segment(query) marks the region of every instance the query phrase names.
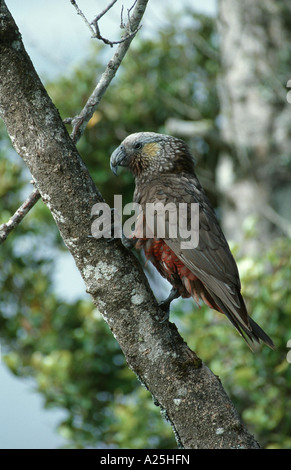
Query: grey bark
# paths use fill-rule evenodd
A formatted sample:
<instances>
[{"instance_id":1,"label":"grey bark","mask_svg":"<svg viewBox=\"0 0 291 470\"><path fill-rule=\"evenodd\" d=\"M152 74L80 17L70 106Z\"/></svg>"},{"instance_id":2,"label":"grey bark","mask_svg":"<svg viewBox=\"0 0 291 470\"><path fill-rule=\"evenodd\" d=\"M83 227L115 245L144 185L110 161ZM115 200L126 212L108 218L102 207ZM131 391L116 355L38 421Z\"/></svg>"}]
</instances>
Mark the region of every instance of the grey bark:
<instances>
[{"instance_id":1,"label":"grey bark","mask_svg":"<svg viewBox=\"0 0 291 470\"><path fill-rule=\"evenodd\" d=\"M43 201L49 207L65 243L72 255L96 306L102 314L120 345L129 366L153 395L155 401L165 412L173 426L179 443L185 448L259 448L258 444L242 423L234 407L223 388L220 381L187 346L172 323L158 321L163 316L151 291L145 276L135 257L124 249L119 240L109 244L103 239L98 240L89 238L91 224L90 215L93 204L102 201L102 196L96 188L61 119L38 77L29 58L24 49L19 31L5 4L4 0L0 0L0 48L1 60L0 111L15 149L24 160L32 174Z\"/></svg>"}]
</instances>

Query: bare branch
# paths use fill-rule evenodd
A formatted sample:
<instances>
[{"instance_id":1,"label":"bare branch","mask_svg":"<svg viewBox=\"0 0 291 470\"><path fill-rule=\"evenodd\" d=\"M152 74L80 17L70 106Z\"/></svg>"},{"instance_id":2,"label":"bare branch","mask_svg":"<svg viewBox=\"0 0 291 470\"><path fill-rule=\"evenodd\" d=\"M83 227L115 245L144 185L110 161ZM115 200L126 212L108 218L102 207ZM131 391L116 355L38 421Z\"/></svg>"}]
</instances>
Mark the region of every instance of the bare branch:
<instances>
[{"instance_id":1,"label":"bare branch","mask_svg":"<svg viewBox=\"0 0 291 470\"><path fill-rule=\"evenodd\" d=\"M19 225L19 224L25 216L40 198L40 194L38 190L34 188L34 190L9 220L7 223L0 225L0 244L4 242L9 234L13 229Z\"/></svg>"},{"instance_id":2,"label":"bare branch","mask_svg":"<svg viewBox=\"0 0 291 470\"><path fill-rule=\"evenodd\" d=\"M98 22L111 8L116 2L118 0L112 0L110 4L98 15L97 15L91 23L92 24L94 24Z\"/></svg>"},{"instance_id":3,"label":"bare branch","mask_svg":"<svg viewBox=\"0 0 291 470\"><path fill-rule=\"evenodd\" d=\"M114 46L112 45L120 44L124 42L128 39L134 36L136 36L135 35L141 27L140 25L136 30L127 34L126 36L119 40L115 41L111 41L101 36L99 28L96 22L96 32L94 36L95 37L98 39L102 40L104 43L109 45L112 47Z\"/></svg>"},{"instance_id":4,"label":"bare branch","mask_svg":"<svg viewBox=\"0 0 291 470\"><path fill-rule=\"evenodd\" d=\"M78 15L80 15L83 19L85 23L89 29L92 35L94 36L95 33L94 30L91 25L82 11L78 6L75 0L70 0L72 5L74 6L76 10Z\"/></svg>"},{"instance_id":5,"label":"bare branch","mask_svg":"<svg viewBox=\"0 0 291 470\"><path fill-rule=\"evenodd\" d=\"M71 0L71 2L76 9L77 13L82 17L85 23L90 30L92 37L97 39L112 47L117 44L120 44L130 38L134 36L140 28L140 25L134 30L131 29L130 12L136 4L136 0L130 9L128 9L128 21L127 25L124 25L123 18L123 5L121 11L121 23L120 28L126 30L126 35L119 40L112 41L102 36L99 27L98 22L112 7L118 0L112 0L108 6L90 22L89 22L84 14L77 4L75 0Z\"/></svg>"},{"instance_id":6,"label":"bare branch","mask_svg":"<svg viewBox=\"0 0 291 470\"><path fill-rule=\"evenodd\" d=\"M130 10L128 10L129 17L127 24L124 26L125 30L129 32L119 45L115 53L109 62L97 85L80 114L72 118L66 119L65 123L69 123L74 126L71 136L74 143L77 142L83 133L88 122L97 108L103 96L115 75L130 45L133 38L140 27L140 23L149 0L137 0L134 5L133 13L130 16Z\"/></svg>"}]
</instances>

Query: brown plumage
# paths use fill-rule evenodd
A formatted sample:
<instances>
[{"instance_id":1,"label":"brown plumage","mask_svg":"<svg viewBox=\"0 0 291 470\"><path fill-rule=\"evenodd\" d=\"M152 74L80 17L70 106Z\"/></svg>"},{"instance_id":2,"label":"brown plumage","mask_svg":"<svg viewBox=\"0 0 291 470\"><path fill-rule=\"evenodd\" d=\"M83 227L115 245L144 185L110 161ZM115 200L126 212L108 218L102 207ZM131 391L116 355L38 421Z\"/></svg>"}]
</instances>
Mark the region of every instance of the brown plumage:
<instances>
[{"instance_id":1,"label":"brown plumage","mask_svg":"<svg viewBox=\"0 0 291 470\"><path fill-rule=\"evenodd\" d=\"M187 146L182 140L166 135L146 132L129 135L113 153L111 157L111 168L116 173L116 166L124 166L129 168L135 176L136 187L134 194L134 201L140 204L143 210L143 231L137 219L134 235L136 249L144 249L146 258L150 260L157 269L173 286L172 292L166 302L166 306L176 296L188 297L192 296L197 303L201 299L210 307L226 315L251 348L261 340L273 349L273 342L268 336L248 315L245 304L240 291L241 287L238 269L214 212L195 174L193 158ZM166 233L164 238L146 238L144 229L146 225L145 214L145 204L158 202L165 204L172 203L178 204L183 203L199 203L199 243L197 248L187 249L181 249L181 239L179 232L175 238L169 238L170 219L166 216Z\"/></svg>"}]
</instances>

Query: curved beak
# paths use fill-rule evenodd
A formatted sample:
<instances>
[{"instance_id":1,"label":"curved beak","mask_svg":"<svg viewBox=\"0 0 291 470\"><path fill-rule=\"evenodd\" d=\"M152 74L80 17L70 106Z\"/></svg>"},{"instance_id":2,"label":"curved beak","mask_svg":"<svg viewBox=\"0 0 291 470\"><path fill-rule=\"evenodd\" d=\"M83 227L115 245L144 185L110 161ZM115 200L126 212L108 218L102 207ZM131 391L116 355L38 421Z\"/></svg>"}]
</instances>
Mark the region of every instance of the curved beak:
<instances>
[{"instance_id":1,"label":"curved beak","mask_svg":"<svg viewBox=\"0 0 291 470\"><path fill-rule=\"evenodd\" d=\"M125 150L123 146L121 144L119 147L115 149L115 150L112 154L110 160L110 167L112 172L116 175L117 175L117 167L120 166L126 166L125 158L127 155Z\"/></svg>"}]
</instances>

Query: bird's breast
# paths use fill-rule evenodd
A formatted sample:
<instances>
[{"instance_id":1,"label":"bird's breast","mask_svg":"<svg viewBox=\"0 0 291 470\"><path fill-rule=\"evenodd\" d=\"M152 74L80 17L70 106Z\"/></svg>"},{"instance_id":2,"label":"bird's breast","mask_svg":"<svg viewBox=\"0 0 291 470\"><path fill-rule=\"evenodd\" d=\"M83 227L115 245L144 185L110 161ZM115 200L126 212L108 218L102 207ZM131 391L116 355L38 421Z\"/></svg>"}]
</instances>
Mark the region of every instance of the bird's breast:
<instances>
[{"instance_id":1,"label":"bird's breast","mask_svg":"<svg viewBox=\"0 0 291 470\"><path fill-rule=\"evenodd\" d=\"M136 244L136 249L143 249L147 260L151 261L152 263L160 273L164 277L174 286L178 288L182 297L189 297L192 293L189 282L197 280L197 278L183 263L175 254L163 239L139 238Z\"/></svg>"}]
</instances>

